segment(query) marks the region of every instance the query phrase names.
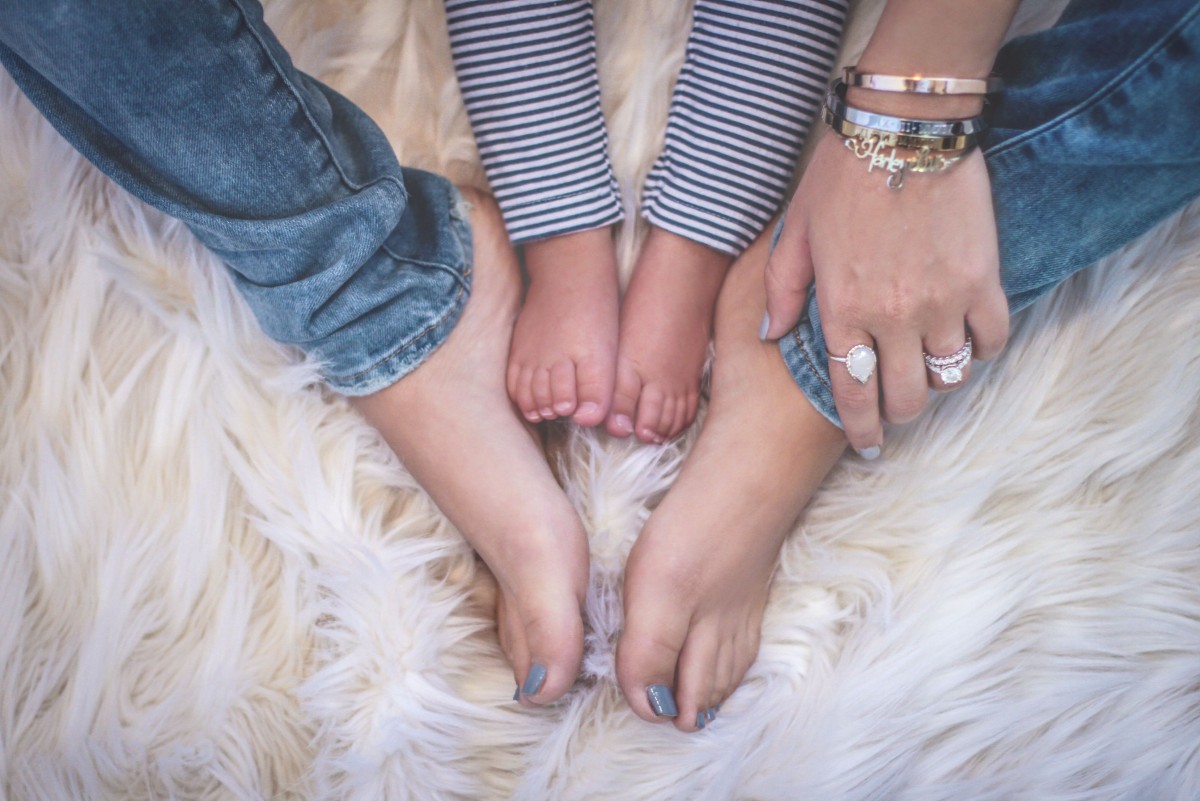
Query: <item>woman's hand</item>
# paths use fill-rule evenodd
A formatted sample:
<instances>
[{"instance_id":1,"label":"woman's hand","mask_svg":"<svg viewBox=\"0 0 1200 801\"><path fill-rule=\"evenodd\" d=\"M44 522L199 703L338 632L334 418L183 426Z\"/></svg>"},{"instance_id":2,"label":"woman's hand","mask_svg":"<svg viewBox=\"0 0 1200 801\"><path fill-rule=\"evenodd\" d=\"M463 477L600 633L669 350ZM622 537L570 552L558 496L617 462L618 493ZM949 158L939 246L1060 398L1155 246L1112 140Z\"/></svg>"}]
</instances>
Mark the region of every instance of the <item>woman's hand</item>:
<instances>
[{"instance_id":1,"label":"woman's hand","mask_svg":"<svg viewBox=\"0 0 1200 801\"><path fill-rule=\"evenodd\" d=\"M864 385L853 378L843 363L830 363L831 388L849 443L862 452L882 444L882 419L898 423L913 419L927 403L927 388L948 389L924 364L923 353L945 357L959 351L970 334L975 358L992 359L1004 346L1008 333L1008 307L1000 284L997 236L988 176L982 155L976 150L945 172L907 175L900 190L887 187L888 174L855 157L835 133L826 129L788 209L784 229L766 269L768 337L777 338L792 330L804 308L810 284L814 284L828 355L843 357L858 343L875 348L879 366Z\"/></svg>"}]
</instances>

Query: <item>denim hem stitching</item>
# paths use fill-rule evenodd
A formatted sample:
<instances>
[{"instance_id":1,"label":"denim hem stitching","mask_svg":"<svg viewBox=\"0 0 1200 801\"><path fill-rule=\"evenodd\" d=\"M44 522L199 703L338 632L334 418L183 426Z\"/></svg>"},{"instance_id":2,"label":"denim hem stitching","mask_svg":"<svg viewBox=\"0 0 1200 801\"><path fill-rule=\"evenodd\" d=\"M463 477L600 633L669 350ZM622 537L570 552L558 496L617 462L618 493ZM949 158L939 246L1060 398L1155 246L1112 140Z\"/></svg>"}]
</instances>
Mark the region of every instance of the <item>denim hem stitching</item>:
<instances>
[{"instance_id":1,"label":"denim hem stitching","mask_svg":"<svg viewBox=\"0 0 1200 801\"><path fill-rule=\"evenodd\" d=\"M343 381L352 381L377 369L386 363L393 360L414 346L418 341L444 322L459 305L461 297L465 294L466 290L460 286L446 311L424 328L378 361L356 373L344 376L332 376L332 380ZM471 270L464 274L464 278L470 276Z\"/></svg>"},{"instance_id":2,"label":"denim hem stitching","mask_svg":"<svg viewBox=\"0 0 1200 801\"><path fill-rule=\"evenodd\" d=\"M811 372L824 387L832 393L832 388L830 383L826 381L820 372L816 367L812 357L806 344L800 336L798 327L793 330L793 335L806 362Z\"/></svg>"}]
</instances>

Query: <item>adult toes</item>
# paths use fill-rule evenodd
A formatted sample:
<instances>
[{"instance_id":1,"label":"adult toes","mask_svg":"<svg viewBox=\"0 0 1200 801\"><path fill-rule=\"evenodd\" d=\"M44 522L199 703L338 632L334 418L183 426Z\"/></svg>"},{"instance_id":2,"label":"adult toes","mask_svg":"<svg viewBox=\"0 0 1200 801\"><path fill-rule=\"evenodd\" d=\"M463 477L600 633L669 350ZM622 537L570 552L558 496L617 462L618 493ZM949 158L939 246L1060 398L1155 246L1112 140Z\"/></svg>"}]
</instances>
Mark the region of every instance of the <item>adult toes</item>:
<instances>
[{"instance_id":1,"label":"adult toes","mask_svg":"<svg viewBox=\"0 0 1200 801\"><path fill-rule=\"evenodd\" d=\"M714 694L714 686L720 653L719 643L704 631L693 626L678 660L676 701L680 715L675 719L675 726L684 731L694 731L705 728L708 722L707 712L714 706L711 700Z\"/></svg>"},{"instance_id":2,"label":"adult toes","mask_svg":"<svg viewBox=\"0 0 1200 801\"><path fill-rule=\"evenodd\" d=\"M514 639L522 641L524 660L514 663L518 699L522 701L538 705L555 702L572 687L578 675L582 659L583 628L577 605L569 601L544 607L524 610L521 616L521 632Z\"/></svg>"},{"instance_id":3,"label":"adult toes","mask_svg":"<svg viewBox=\"0 0 1200 801\"><path fill-rule=\"evenodd\" d=\"M679 717L679 710L675 695L675 676L677 661L687 633L687 617L661 616L650 619L631 618L627 616L625 629L620 638L617 650L617 677L623 693L633 712L646 721L658 722Z\"/></svg>"}]
</instances>

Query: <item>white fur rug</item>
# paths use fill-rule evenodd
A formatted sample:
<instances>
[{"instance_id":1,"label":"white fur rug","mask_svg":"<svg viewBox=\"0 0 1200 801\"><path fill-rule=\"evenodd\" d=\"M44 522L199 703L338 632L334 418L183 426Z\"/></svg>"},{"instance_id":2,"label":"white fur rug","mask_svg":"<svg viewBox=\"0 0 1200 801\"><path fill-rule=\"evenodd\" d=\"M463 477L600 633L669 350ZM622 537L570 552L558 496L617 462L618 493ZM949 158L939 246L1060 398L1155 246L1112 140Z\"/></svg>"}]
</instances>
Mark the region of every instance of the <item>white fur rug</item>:
<instances>
[{"instance_id":1,"label":"white fur rug","mask_svg":"<svg viewBox=\"0 0 1200 801\"><path fill-rule=\"evenodd\" d=\"M556 709L519 709L491 627L489 582L462 541L348 405L318 386L315 370L262 336L219 265L182 227L128 198L74 153L0 74L0 800L53 801L84 799L947 799L1200 799L1200 204L1176 216L1022 315L1007 353L915 425L891 432L886 457L875 464L847 458L834 472L783 551L758 662L711 729L690 736L639 721L622 704L612 669L623 558L688 445L655 450L570 431L561 446L561 474L593 537L589 650L581 683ZM482 177L452 76L437 0L273 0L267 14L300 65L357 99L392 135L402 160L479 183ZM603 0L599 5L604 84L616 165L632 209L636 187L655 154L689 16L684 3ZM621 250L628 268L638 232L627 224ZM879 4L874 2L855 19L858 43Z\"/></svg>"}]
</instances>

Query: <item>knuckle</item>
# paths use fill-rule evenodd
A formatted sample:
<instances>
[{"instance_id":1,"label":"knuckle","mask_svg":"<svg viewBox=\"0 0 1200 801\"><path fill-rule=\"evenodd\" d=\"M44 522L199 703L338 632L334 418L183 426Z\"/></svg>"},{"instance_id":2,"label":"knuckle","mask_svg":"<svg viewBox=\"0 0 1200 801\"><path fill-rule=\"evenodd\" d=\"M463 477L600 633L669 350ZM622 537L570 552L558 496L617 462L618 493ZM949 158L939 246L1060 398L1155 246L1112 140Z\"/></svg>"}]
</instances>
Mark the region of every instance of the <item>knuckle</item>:
<instances>
[{"instance_id":1,"label":"knuckle","mask_svg":"<svg viewBox=\"0 0 1200 801\"><path fill-rule=\"evenodd\" d=\"M885 401L885 417L890 422L898 423L910 421L919 415L926 403L926 396L923 393L919 394L907 395Z\"/></svg>"}]
</instances>

